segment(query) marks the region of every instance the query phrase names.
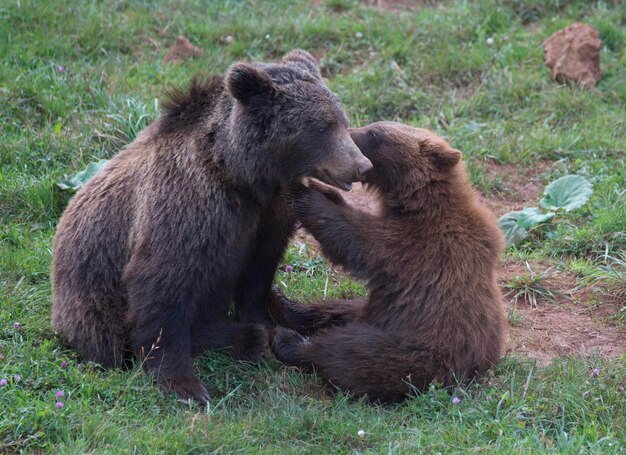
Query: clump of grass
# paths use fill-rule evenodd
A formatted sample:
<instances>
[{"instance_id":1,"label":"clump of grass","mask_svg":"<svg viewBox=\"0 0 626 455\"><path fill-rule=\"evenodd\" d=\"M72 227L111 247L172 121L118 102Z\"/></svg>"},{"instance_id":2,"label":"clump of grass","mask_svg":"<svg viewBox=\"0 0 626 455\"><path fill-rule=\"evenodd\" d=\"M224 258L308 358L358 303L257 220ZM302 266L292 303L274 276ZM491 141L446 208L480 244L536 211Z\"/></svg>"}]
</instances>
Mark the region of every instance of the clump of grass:
<instances>
[{"instance_id":1,"label":"clump of grass","mask_svg":"<svg viewBox=\"0 0 626 455\"><path fill-rule=\"evenodd\" d=\"M544 300L553 301L558 292L546 288L542 283L551 276L552 266L541 273L537 273L532 270L528 262L524 262L528 271L524 275L515 277L503 285L504 289L509 289L508 294L515 304L521 299L533 307L538 307L538 300Z\"/></svg>"},{"instance_id":2,"label":"clump of grass","mask_svg":"<svg viewBox=\"0 0 626 455\"><path fill-rule=\"evenodd\" d=\"M144 129L150 122L157 118L159 114L158 99L154 99L151 106L136 99L131 97L121 102L115 103L111 109L112 112L106 116L113 122L112 131L120 140L122 144L132 142L140 131Z\"/></svg>"},{"instance_id":3,"label":"clump of grass","mask_svg":"<svg viewBox=\"0 0 626 455\"><path fill-rule=\"evenodd\" d=\"M592 286L602 294L609 298L618 302L626 302L626 253L622 253L615 256L605 255L605 263L591 269L581 281L581 286ZM626 320L626 306L622 306L615 315L615 319L621 322Z\"/></svg>"},{"instance_id":4,"label":"clump of grass","mask_svg":"<svg viewBox=\"0 0 626 455\"><path fill-rule=\"evenodd\" d=\"M275 282L285 292L289 293L295 299L306 301L319 297L321 292L321 299L334 298L340 298L344 299L365 296L367 291L364 285L349 278L334 268L322 257L318 255L305 242L294 242L288 249L285 258L276 275Z\"/></svg>"},{"instance_id":5,"label":"clump of grass","mask_svg":"<svg viewBox=\"0 0 626 455\"><path fill-rule=\"evenodd\" d=\"M507 318L509 322L512 326L518 327L522 325L524 320L523 316L521 316L517 308L517 302L516 302L513 307L509 310Z\"/></svg>"}]
</instances>

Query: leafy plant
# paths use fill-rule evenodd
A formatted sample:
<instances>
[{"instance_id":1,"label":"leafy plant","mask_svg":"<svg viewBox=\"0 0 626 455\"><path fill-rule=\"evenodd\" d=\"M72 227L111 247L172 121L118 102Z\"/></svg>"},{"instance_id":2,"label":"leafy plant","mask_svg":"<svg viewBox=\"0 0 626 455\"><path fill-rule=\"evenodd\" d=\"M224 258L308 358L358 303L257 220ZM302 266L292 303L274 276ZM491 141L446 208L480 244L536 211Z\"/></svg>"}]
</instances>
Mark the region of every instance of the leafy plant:
<instances>
[{"instance_id":1,"label":"leafy plant","mask_svg":"<svg viewBox=\"0 0 626 455\"><path fill-rule=\"evenodd\" d=\"M588 200L593 192L592 184L584 177L579 175L568 175L558 179L547 186L544 192L544 198L541 199L540 203L543 208L554 210L560 210L569 211L577 209L583 206Z\"/></svg>"},{"instance_id":2,"label":"leafy plant","mask_svg":"<svg viewBox=\"0 0 626 455\"><path fill-rule=\"evenodd\" d=\"M525 208L520 211L512 211L502 216L498 221L505 235L506 247L518 244L528 236L530 228L549 221L561 212L568 212L582 207L589 199L593 191L592 185L585 177L578 175L567 175L556 180L548 185L544 191L544 196L540 202L541 207L549 211L544 212L539 208L535 207Z\"/></svg>"},{"instance_id":3,"label":"leafy plant","mask_svg":"<svg viewBox=\"0 0 626 455\"><path fill-rule=\"evenodd\" d=\"M97 173L107 164L109 160L103 159L96 162L92 162L87 165L86 168L79 172L72 178L64 181L57 184L59 188L66 191L75 192L80 188L90 179Z\"/></svg>"}]
</instances>

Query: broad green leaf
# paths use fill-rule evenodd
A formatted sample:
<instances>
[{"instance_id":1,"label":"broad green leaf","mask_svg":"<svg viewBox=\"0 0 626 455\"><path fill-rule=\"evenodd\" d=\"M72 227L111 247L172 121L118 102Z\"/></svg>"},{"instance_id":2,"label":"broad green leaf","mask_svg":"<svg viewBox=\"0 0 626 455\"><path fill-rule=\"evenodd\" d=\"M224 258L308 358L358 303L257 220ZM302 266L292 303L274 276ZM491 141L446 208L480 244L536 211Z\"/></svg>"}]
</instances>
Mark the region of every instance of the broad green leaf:
<instances>
[{"instance_id":1,"label":"broad green leaf","mask_svg":"<svg viewBox=\"0 0 626 455\"><path fill-rule=\"evenodd\" d=\"M61 135L62 122L60 120L55 126L54 130L57 137Z\"/></svg>"},{"instance_id":2,"label":"broad green leaf","mask_svg":"<svg viewBox=\"0 0 626 455\"><path fill-rule=\"evenodd\" d=\"M585 177L578 175L568 175L558 179L547 186L544 191L544 197L540 202L541 206L547 209L554 210L562 209L566 211L570 211L582 207L589 199L593 191L592 185Z\"/></svg>"},{"instance_id":3,"label":"broad green leaf","mask_svg":"<svg viewBox=\"0 0 626 455\"><path fill-rule=\"evenodd\" d=\"M519 216L517 222L519 226L523 228L527 228L547 221L554 217L556 213L552 212L542 213L539 208L534 207L532 208L525 208L519 212Z\"/></svg>"},{"instance_id":4,"label":"broad green leaf","mask_svg":"<svg viewBox=\"0 0 626 455\"><path fill-rule=\"evenodd\" d=\"M528 234L527 230L519 225L518 222L520 215L523 211L514 211L506 214L499 218L498 222L505 236L505 243L507 248L516 244L524 240Z\"/></svg>"},{"instance_id":5,"label":"broad green leaf","mask_svg":"<svg viewBox=\"0 0 626 455\"><path fill-rule=\"evenodd\" d=\"M90 179L105 166L109 161L105 159L102 159L97 162L92 162L87 165L86 168L78 173L72 178L66 181L58 183L58 186L63 190L67 190L76 191L80 188Z\"/></svg>"}]
</instances>

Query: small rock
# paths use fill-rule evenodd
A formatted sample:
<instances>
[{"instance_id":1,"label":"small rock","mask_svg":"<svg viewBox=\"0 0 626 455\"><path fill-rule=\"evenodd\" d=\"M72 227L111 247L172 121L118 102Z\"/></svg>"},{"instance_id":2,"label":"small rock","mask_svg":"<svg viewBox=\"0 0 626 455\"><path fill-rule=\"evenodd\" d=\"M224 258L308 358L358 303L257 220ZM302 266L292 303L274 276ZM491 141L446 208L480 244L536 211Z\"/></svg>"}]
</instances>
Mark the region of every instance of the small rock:
<instances>
[{"instance_id":1,"label":"small rock","mask_svg":"<svg viewBox=\"0 0 626 455\"><path fill-rule=\"evenodd\" d=\"M570 79L582 86L594 88L601 76L600 57L601 41L597 30L592 26L581 23L575 23L564 29L556 32L543 42L546 65L552 69L552 78L560 83Z\"/></svg>"},{"instance_id":2,"label":"small rock","mask_svg":"<svg viewBox=\"0 0 626 455\"><path fill-rule=\"evenodd\" d=\"M172 63L179 62L189 57L195 57L202 54L202 49L194 46L187 38L180 34L176 39L175 44L170 48L166 54L163 59L163 63Z\"/></svg>"}]
</instances>

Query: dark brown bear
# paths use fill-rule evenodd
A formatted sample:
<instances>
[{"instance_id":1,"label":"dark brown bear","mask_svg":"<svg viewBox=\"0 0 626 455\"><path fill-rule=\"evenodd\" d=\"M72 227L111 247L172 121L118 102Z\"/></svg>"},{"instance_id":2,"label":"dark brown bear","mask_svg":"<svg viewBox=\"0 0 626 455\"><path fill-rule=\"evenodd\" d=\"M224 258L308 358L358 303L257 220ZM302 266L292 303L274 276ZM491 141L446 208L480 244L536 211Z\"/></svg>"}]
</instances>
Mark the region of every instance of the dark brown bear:
<instances>
[{"instance_id":1,"label":"dark brown bear","mask_svg":"<svg viewBox=\"0 0 626 455\"><path fill-rule=\"evenodd\" d=\"M344 189L372 166L349 137L346 116L339 102L322 81L317 64L311 55L298 49L286 55L281 64L234 64L224 76L215 76L204 84L193 83L188 91L175 91L165 105L165 114L146 129L75 195L58 225L53 258L53 327L85 358L109 367L121 365L127 351L144 359L146 368L156 374L161 384L182 396L205 402L210 398L201 380L193 373L192 356L208 348L228 348L235 358L257 362L269 347L265 323L270 321L266 304L275 270L293 230L280 189L303 176L314 176ZM228 323L227 315L230 304L235 306L236 320Z\"/></svg>"},{"instance_id":2,"label":"dark brown bear","mask_svg":"<svg viewBox=\"0 0 626 455\"><path fill-rule=\"evenodd\" d=\"M479 201L479 197L470 187L460 153L431 132L391 122L382 122L351 130L352 138L374 166L364 182L381 195L382 212L379 216L363 213L347 205L336 191L316 183L296 194L295 209L302 223L320 242L324 253L334 264L339 264L356 277L366 281L370 294L366 303L330 302L300 306L277 294L272 297L270 308L278 321L291 329L278 328L272 347L278 358L287 364L306 368L312 366L329 382L355 396L367 395L372 401L391 402L402 400L412 389L423 390L433 381L449 386L489 369L501 358L505 336L505 311L496 279L496 268L502 246L502 235L492 214Z\"/></svg>"}]
</instances>

